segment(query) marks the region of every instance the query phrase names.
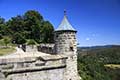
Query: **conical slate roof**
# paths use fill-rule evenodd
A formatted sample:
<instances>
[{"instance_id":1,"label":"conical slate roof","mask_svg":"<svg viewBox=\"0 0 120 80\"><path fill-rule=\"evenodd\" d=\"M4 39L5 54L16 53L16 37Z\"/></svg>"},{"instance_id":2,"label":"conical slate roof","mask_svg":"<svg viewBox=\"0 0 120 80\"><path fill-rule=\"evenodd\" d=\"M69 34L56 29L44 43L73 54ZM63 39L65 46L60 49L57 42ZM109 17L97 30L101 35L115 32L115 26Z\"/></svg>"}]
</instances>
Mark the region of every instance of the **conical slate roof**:
<instances>
[{"instance_id":1,"label":"conical slate roof","mask_svg":"<svg viewBox=\"0 0 120 80\"><path fill-rule=\"evenodd\" d=\"M66 16L66 14L65 14L63 19L60 25L59 26L55 31L70 31L68 30L72 31L76 31L69 22Z\"/></svg>"}]
</instances>

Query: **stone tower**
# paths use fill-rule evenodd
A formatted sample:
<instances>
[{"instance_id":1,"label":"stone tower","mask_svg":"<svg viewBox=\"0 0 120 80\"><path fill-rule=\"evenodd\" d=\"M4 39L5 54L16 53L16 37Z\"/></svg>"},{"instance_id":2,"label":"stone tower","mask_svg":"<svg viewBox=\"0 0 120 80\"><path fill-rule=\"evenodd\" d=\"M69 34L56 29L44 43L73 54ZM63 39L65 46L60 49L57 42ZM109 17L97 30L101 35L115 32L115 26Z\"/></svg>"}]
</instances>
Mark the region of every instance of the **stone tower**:
<instances>
[{"instance_id":1,"label":"stone tower","mask_svg":"<svg viewBox=\"0 0 120 80\"><path fill-rule=\"evenodd\" d=\"M72 52L72 54L76 54L76 49L77 51L76 44L76 32L77 32L72 26L69 22L66 15L66 11L64 11L64 17L61 23L57 29L55 31L55 39L56 53L59 54L69 54L67 53Z\"/></svg>"},{"instance_id":2,"label":"stone tower","mask_svg":"<svg viewBox=\"0 0 120 80\"><path fill-rule=\"evenodd\" d=\"M56 54L65 55L68 57L67 62L66 60L67 66L65 74L65 79L63 80L79 80L78 74L77 71L77 48L76 33L77 31L75 30L69 22L67 18L66 11L64 11L64 17L61 23L57 29L55 31L55 48Z\"/></svg>"}]
</instances>

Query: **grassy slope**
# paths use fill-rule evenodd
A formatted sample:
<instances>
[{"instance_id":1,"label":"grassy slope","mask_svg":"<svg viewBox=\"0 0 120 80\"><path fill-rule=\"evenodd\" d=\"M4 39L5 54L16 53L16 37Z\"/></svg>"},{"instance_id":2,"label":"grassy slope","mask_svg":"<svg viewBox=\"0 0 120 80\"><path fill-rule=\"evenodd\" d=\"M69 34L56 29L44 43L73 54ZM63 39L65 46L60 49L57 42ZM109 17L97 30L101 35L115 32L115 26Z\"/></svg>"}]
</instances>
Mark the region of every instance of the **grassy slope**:
<instances>
[{"instance_id":1,"label":"grassy slope","mask_svg":"<svg viewBox=\"0 0 120 80\"><path fill-rule=\"evenodd\" d=\"M1 56L12 53L16 51L16 49L12 47L13 48L0 48L0 56Z\"/></svg>"},{"instance_id":2,"label":"grassy slope","mask_svg":"<svg viewBox=\"0 0 120 80\"><path fill-rule=\"evenodd\" d=\"M113 69L120 68L120 64L106 64L105 67L112 68Z\"/></svg>"}]
</instances>

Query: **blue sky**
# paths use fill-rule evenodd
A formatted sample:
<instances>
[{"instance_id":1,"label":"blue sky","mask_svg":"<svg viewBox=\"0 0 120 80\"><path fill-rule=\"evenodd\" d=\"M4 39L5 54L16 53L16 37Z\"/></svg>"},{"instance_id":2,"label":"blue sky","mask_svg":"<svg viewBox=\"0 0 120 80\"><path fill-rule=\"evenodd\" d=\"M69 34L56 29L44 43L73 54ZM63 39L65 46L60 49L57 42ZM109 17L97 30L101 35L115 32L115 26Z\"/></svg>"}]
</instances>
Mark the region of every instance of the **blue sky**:
<instances>
[{"instance_id":1,"label":"blue sky","mask_svg":"<svg viewBox=\"0 0 120 80\"><path fill-rule=\"evenodd\" d=\"M89 46L102 45L119 44L120 46L120 0L0 0L0 16L6 19L7 20L14 16L18 15L18 14L22 15L23 14L28 10L35 10L39 11L44 18L45 20L49 20L53 25L55 28L56 29L60 23L63 17L63 12L65 8L67 11L67 15L69 20L75 29L78 31L77 36L78 44L79 42L80 46Z\"/></svg>"}]
</instances>

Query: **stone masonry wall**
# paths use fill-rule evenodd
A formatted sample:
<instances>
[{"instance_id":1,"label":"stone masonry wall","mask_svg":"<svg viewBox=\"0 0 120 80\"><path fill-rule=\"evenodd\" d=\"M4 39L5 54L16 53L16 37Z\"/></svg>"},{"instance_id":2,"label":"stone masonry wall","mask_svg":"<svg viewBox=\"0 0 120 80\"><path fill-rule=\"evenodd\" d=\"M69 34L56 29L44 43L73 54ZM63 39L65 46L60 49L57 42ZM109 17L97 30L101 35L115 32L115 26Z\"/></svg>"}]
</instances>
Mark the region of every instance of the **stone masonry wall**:
<instances>
[{"instance_id":1,"label":"stone masonry wall","mask_svg":"<svg viewBox=\"0 0 120 80\"><path fill-rule=\"evenodd\" d=\"M68 58L66 61L66 66L67 64L65 71L66 71L65 74L65 80L80 80L79 75L78 77L77 66L77 46L76 35L75 37L76 33L75 31L58 31L57 33L56 31L55 38L55 43L56 53L59 54L63 54L67 56Z\"/></svg>"},{"instance_id":2,"label":"stone masonry wall","mask_svg":"<svg viewBox=\"0 0 120 80\"><path fill-rule=\"evenodd\" d=\"M7 80L64 80L64 70L66 69L62 68L58 69L60 68L56 69L45 70L32 72L21 73L9 75L7 78Z\"/></svg>"},{"instance_id":3,"label":"stone masonry wall","mask_svg":"<svg viewBox=\"0 0 120 80\"><path fill-rule=\"evenodd\" d=\"M23 44L25 45L19 45L19 49L20 48L25 52L37 52L38 50L36 45L27 45Z\"/></svg>"},{"instance_id":4,"label":"stone masonry wall","mask_svg":"<svg viewBox=\"0 0 120 80\"><path fill-rule=\"evenodd\" d=\"M67 78L64 80L80 80L80 78L77 71L77 57L78 56L74 55L71 54L68 58L66 62L67 63L66 70L65 76L66 74L65 78Z\"/></svg>"},{"instance_id":5,"label":"stone masonry wall","mask_svg":"<svg viewBox=\"0 0 120 80\"><path fill-rule=\"evenodd\" d=\"M30 57L20 58L16 58L12 59L14 58L6 59L0 59L0 80L67 80L65 79L66 61L67 57L63 56L55 55L57 56L52 57L54 56L50 56L36 57Z\"/></svg>"},{"instance_id":6,"label":"stone masonry wall","mask_svg":"<svg viewBox=\"0 0 120 80\"><path fill-rule=\"evenodd\" d=\"M56 52L56 53L61 54L67 54L67 52L74 52L76 45L76 36L75 38L76 32L56 32L55 37L55 46L56 50L55 48Z\"/></svg>"}]
</instances>

